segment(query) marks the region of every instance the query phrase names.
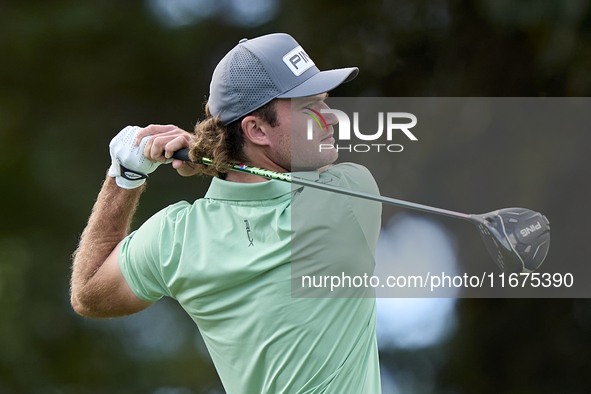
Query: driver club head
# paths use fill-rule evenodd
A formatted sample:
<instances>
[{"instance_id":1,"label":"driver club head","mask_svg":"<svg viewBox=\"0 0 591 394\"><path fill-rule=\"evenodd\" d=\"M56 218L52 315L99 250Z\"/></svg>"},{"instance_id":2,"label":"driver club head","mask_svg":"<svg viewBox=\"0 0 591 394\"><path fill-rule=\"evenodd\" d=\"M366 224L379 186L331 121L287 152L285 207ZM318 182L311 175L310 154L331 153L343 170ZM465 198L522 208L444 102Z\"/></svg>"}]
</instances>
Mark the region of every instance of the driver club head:
<instances>
[{"instance_id":1,"label":"driver club head","mask_svg":"<svg viewBox=\"0 0 591 394\"><path fill-rule=\"evenodd\" d=\"M542 264L548 252L550 240L550 228L548 219L540 213L524 208L507 208L488 213L470 216L470 220L476 225L492 258L503 272L510 273L532 272Z\"/></svg>"}]
</instances>

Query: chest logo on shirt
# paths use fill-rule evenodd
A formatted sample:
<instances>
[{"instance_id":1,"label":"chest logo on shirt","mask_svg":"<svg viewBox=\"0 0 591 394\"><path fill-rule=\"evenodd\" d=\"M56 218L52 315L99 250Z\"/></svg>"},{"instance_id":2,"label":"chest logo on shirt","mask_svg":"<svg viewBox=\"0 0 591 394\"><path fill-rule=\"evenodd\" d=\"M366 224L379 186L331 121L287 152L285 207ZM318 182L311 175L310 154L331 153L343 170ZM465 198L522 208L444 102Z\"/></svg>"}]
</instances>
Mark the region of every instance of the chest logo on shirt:
<instances>
[{"instance_id":1,"label":"chest logo on shirt","mask_svg":"<svg viewBox=\"0 0 591 394\"><path fill-rule=\"evenodd\" d=\"M253 246L254 246L254 240L251 233L252 232L249 224L248 220L244 220L247 236L250 243L249 243L248 247Z\"/></svg>"}]
</instances>

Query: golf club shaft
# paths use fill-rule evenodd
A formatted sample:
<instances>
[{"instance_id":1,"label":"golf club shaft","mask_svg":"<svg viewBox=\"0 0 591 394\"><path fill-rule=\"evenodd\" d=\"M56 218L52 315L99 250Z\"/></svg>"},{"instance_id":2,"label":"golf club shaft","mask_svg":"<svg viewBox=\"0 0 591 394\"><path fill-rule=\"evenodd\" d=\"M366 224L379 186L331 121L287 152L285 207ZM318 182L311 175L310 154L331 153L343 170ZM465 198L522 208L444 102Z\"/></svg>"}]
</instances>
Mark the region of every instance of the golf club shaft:
<instances>
[{"instance_id":1,"label":"golf club shaft","mask_svg":"<svg viewBox=\"0 0 591 394\"><path fill-rule=\"evenodd\" d=\"M433 207L392 198L380 196L321 183L295 176L291 174L286 174L244 165L228 165L230 170L243 173L260 176L268 179L272 179L332 192L366 199L383 203L400 207L412 209L466 220L470 220L471 215ZM191 161L189 157L188 149L182 149L174 153L173 158L186 161ZM201 163L207 165L213 165L213 160L206 158L202 158Z\"/></svg>"}]
</instances>

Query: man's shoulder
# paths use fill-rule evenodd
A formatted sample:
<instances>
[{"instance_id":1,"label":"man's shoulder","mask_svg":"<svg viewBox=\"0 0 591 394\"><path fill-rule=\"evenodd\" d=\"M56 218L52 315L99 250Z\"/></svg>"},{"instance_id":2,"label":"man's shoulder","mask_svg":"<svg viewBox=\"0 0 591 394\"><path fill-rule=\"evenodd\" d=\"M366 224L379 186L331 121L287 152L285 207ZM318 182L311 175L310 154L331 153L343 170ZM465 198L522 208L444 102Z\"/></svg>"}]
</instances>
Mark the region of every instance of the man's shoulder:
<instances>
[{"instance_id":1,"label":"man's shoulder","mask_svg":"<svg viewBox=\"0 0 591 394\"><path fill-rule=\"evenodd\" d=\"M374 194L380 194L375 180L369 169L362 165L356 163L347 162L333 165L321 174L321 182L323 177L329 180L331 178L336 177L340 186L352 189L359 190Z\"/></svg>"},{"instance_id":2,"label":"man's shoulder","mask_svg":"<svg viewBox=\"0 0 591 394\"><path fill-rule=\"evenodd\" d=\"M195 204L200 200L197 200L192 204L184 200L180 201L172 204L168 206L164 209L165 210L167 215L172 215L189 210Z\"/></svg>"},{"instance_id":3,"label":"man's shoulder","mask_svg":"<svg viewBox=\"0 0 591 394\"><path fill-rule=\"evenodd\" d=\"M159 223L172 221L173 222L177 221L181 216L186 216L193 206L193 205L188 202L183 200L176 203L171 204L163 208L159 211L152 215L152 217L147 221L152 222L159 222Z\"/></svg>"},{"instance_id":4,"label":"man's shoulder","mask_svg":"<svg viewBox=\"0 0 591 394\"><path fill-rule=\"evenodd\" d=\"M342 175L355 177L356 176L367 176L373 178L371 172L364 166L360 164L356 163L348 162L339 163L332 166L327 169L328 172L337 173Z\"/></svg>"}]
</instances>

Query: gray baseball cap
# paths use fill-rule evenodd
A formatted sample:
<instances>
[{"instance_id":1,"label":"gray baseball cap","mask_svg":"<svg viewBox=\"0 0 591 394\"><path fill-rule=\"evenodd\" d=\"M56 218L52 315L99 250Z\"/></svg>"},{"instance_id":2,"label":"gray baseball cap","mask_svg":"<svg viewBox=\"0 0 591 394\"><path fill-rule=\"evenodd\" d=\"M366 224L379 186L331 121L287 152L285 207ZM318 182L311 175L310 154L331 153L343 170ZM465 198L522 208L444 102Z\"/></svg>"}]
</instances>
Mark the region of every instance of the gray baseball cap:
<instances>
[{"instance_id":1,"label":"gray baseball cap","mask_svg":"<svg viewBox=\"0 0 591 394\"><path fill-rule=\"evenodd\" d=\"M224 126L256 110L275 98L289 98L310 96L330 91L342 83L350 81L358 75L358 67L320 71L304 49L289 34L275 33L252 39L242 39L219 63L214 71L210 85L209 110L213 117L219 115Z\"/></svg>"}]
</instances>

